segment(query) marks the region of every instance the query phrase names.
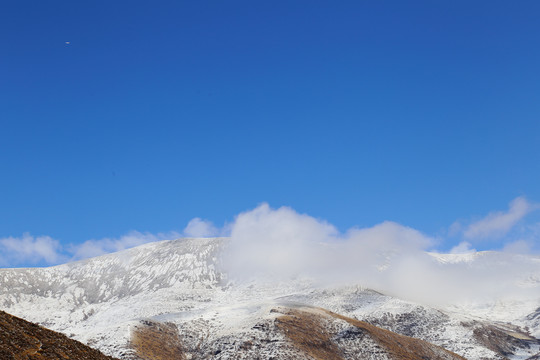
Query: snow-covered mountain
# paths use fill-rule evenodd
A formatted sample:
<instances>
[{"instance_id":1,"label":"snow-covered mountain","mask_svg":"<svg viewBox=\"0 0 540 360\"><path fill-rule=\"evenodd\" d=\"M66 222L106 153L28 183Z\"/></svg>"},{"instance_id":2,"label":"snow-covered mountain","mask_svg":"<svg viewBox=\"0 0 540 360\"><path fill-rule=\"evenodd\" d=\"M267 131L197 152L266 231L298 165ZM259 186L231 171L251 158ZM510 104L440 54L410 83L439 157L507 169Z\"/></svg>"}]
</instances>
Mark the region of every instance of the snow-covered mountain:
<instances>
[{"instance_id":1,"label":"snow-covered mountain","mask_svg":"<svg viewBox=\"0 0 540 360\"><path fill-rule=\"evenodd\" d=\"M427 358L456 359L460 356L469 359L540 359L540 260L532 257L523 257L537 272L524 274L521 283L539 296L525 299L510 297L493 301L460 302L434 306L412 302L354 284L335 286L319 286L312 279L299 277L285 281L258 280L237 282L228 278L221 265L222 254L229 240L225 238L183 239L152 243L116 253L48 268L0 269L0 309L30 321L36 322L97 348L107 354L124 359L150 358L149 352L158 351L168 353L161 358L247 358L307 358L329 358L331 352L344 359L369 359L400 358L399 351L423 352ZM474 269L479 264L505 261L509 254L491 253L477 253L473 255L430 254L432 261L443 270L462 262Z\"/></svg>"}]
</instances>

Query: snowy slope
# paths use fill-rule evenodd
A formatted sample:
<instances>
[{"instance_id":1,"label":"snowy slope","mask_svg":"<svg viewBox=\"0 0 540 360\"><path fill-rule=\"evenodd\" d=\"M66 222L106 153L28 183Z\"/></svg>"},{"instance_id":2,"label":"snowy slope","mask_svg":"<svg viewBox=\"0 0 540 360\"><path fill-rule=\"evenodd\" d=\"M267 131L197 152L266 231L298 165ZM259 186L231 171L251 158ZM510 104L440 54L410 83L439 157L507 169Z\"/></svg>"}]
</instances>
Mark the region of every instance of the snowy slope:
<instances>
[{"instance_id":1,"label":"snowy slope","mask_svg":"<svg viewBox=\"0 0 540 360\"><path fill-rule=\"evenodd\" d=\"M191 309L196 304L205 304L210 300L221 280L221 275L215 270L216 252L221 244L221 239L188 239L180 241L168 241L149 244L117 253L49 268L15 269L0 269L0 306L15 315L65 333L90 344L106 347L110 354L126 344L127 328L131 320L166 313L175 313Z\"/></svg>"},{"instance_id":2,"label":"snowy slope","mask_svg":"<svg viewBox=\"0 0 540 360\"><path fill-rule=\"evenodd\" d=\"M526 359L540 352L536 337L540 337L540 293L537 299L513 299L491 303L462 303L436 308L407 301L362 288L361 284L321 288L308 279L297 279L284 282L258 281L234 283L220 269L220 257L229 239L215 238L211 239L183 239L152 243L117 253L49 268L15 269L0 269L0 308L15 315L44 325L98 348L107 354L123 358L134 358L133 341L142 329L167 323L175 325L187 355L196 358L203 355L223 359L242 353L248 358L257 352L258 356L283 358L286 354L299 358L298 349L291 348L285 335L275 326L277 319L289 310L300 307L321 308L382 327L397 333L425 340L470 359ZM473 263L491 256L500 258L500 254L481 254L462 256L432 254L433 259L444 267L459 262ZM537 277L526 274L523 286L538 286ZM329 328L338 329L333 321ZM535 264L536 258L525 259ZM242 347L248 340L251 345Z\"/></svg>"}]
</instances>

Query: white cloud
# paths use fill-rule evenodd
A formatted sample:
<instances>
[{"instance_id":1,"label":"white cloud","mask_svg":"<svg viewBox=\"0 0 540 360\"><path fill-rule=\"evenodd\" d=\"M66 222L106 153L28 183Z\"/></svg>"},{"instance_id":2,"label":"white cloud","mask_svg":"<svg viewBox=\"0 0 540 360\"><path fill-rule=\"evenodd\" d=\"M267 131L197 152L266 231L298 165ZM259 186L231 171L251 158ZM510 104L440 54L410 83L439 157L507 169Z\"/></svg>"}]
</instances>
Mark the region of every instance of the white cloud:
<instances>
[{"instance_id":1,"label":"white cloud","mask_svg":"<svg viewBox=\"0 0 540 360\"><path fill-rule=\"evenodd\" d=\"M537 296L537 290L524 290L516 285L516 280L536 270L537 266L507 253L492 253L488 256L472 256L464 257L467 261L455 261L442 264L426 252L434 243L433 239L414 229L392 222L387 221L368 228L354 228L342 234L331 224L285 207L272 209L265 203L254 209L240 214L231 225L230 243L223 258L224 270L236 281L245 281L269 279L275 281L287 281L292 278L305 276L323 284L357 284L406 299L432 304L450 303L460 300L486 299L491 300L507 296ZM469 242L463 242L452 249L452 253L475 253Z\"/></svg>"},{"instance_id":2,"label":"white cloud","mask_svg":"<svg viewBox=\"0 0 540 360\"><path fill-rule=\"evenodd\" d=\"M350 243L360 245L363 251L376 249L387 252L403 254L413 251L421 251L433 244L433 240L414 229L390 221L386 221L382 223L369 228L360 229L354 228L347 233L346 240Z\"/></svg>"},{"instance_id":3,"label":"white cloud","mask_svg":"<svg viewBox=\"0 0 540 360\"><path fill-rule=\"evenodd\" d=\"M21 264L43 264L47 265L54 264L67 260L67 258L62 252L62 248L59 241L47 236L41 236L35 237L25 232L22 237L8 237L0 239L0 262L5 266L13 266Z\"/></svg>"},{"instance_id":4,"label":"white cloud","mask_svg":"<svg viewBox=\"0 0 540 360\"><path fill-rule=\"evenodd\" d=\"M212 222L196 217L191 220L186 227L183 232L184 235L188 237L193 237L197 238L206 237L214 237L219 235L220 231L214 226Z\"/></svg>"},{"instance_id":5,"label":"white cloud","mask_svg":"<svg viewBox=\"0 0 540 360\"><path fill-rule=\"evenodd\" d=\"M21 265L56 265L64 262L83 259L123 250L151 242L175 239L183 236L175 231L171 232L154 234L150 233L142 233L137 231L133 231L117 238L105 238L88 240L79 244L67 244L63 247L59 241L47 236L41 236L35 237L27 233L20 237L6 237L0 239L0 266L8 267Z\"/></svg>"},{"instance_id":6,"label":"white cloud","mask_svg":"<svg viewBox=\"0 0 540 360\"><path fill-rule=\"evenodd\" d=\"M463 232L465 238L472 239L498 238L505 235L522 219L530 212L538 208L538 206L530 203L523 197L518 197L509 204L509 210L505 212L500 211L491 213L482 219L469 225Z\"/></svg>"},{"instance_id":7,"label":"white cloud","mask_svg":"<svg viewBox=\"0 0 540 360\"><path fill-rule=\"evenodd\" d=\"M313 267L318 260L318 253L321 244L337 236L337 230L331 225L307 215L299 214L287 207L282 207L276 210L272 209L265 203L252 210L239 214L231 226L231 243L225 260L228 270L233 272L235 276L269 274L277 277L281 277L300 272L307 267Z\"/></svg>"},{"instance_id":8,"label":"white cloud","mask_svg":"<svg viewBox=\"0 0 540 360\"><path fill-rule=\"evenodd\" d=\"M450 251L451 254L459 254L472 253L476 252L476 249L473 249L471 244L468 242L464 241L453 247Z\"/></svg>"},{"instance_id":9,"label":"white cloud","mask_svg":"<svg viewBox=\"0 0 540 360\"><path fill-rule=\"evenodd\" d=\"M448 236L452 237L462 233L463 229L463 225L461 221L455 221L455 222L451 224L448 230Z\"/></svg>"},{"instance_id":10,"label":"white cloud","mask_svg":"<svg viewBox=\"0 0 540 360\"><path fill-rule=\"evenodd\" d=\"M360 229L356 228L342 234L331 224L304 214L300 214L287 207L272 209L265 203L254 209L240 214L231 226L231 242L224 259L225 269L235 278L244 280L255 277L269 277L280 280L302 275L315 278L326 283L348 282L353 281L375 284L381 277L381 272L391 263L396 263L406 256L425 256L424 250L432 244L432 240L418 231L393 222L384 222L369 228Z\"/></svg>"},{"instance_id":11,"label":"white cloud","mask_svg":"<svg viewBox=\"0 0 540 360\"><path fill-rule=\"evenodd\" d=\"M532 249L533 246L532 246L531 242L524 240L520 240L505 244L503 248L503 252L518 254L527 254L531 253Z\"/></svg>"},{"instance_id":12,"label":"white cloud","mask_svg":"<svg viewBox=\"0 0 540 360\"><path fill-rule=\"evenodd\" d=\"M296 211L288 207L272 208L267 203L239 214L233 222L218 230L211 222L198 218L192 219L184 230L183 235L199 237L230 233L230 239L221 260L224 270L234 280L243 281L269 279L284 281L300 276L306 276L323 284L357 284L407 299L430 303L450 302L461 299L493 298L521 294L526 291L515 285L517 279L537 270L537 264L527 263L520 254L529 253L540 232L540 223L526 227L532 235L515 242L503 241L506 245L501 253L480 254L475 252L468 238L450 250L454 260L442 265L425 251L433 248L433 239L412 228L388 221L366 228L352 228L342 234L330 223ZM120 237L89 240L81 244L61 246L59 242L47 236L35 237L26 234L21 237L0 239L0 264L12 266L16 264L56 264L70 259L81 259L121 250L150 242L181 237L177 232L153 234L134 231ZM477 237L505 233L536 207L521 197L510 202L510 209L506 212L493 213L464 229L471 232ZM530 290L533 297L538 295L538 288ZM465 257L456 254L472 253Z\"/></svg>"}]
</instances>

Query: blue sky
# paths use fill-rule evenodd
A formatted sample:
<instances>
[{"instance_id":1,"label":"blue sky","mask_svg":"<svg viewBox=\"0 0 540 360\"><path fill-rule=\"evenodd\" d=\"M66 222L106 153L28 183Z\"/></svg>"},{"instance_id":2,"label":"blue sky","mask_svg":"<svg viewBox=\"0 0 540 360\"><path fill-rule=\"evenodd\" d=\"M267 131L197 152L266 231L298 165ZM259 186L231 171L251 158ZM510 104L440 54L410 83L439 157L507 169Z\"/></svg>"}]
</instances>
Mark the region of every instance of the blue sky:
<instances>
[{"instance_id":1,"label":"blue sky","mask_svg":"<svg viewBox=\"0 0 540 360\"><path fill-rule=\"evenodd\" d=\"M448 250L466 241L479 250L503 247L507 242L525 239L535 248L540 231L540 217L535 207L540 198L540 21L540 3L533 1L509 2L358 1L344 2L293 1L115 2L20 1L3 3L0 8L0 235L5 244L25 243L39 247L38 239L52 239L54 251L72 255L78 246L90 240L121 239L138 233L147 241L183 233L192 218L206 219L219 228L234 221L236 215L266 202L275 209L285 206L333 224L339 231L393 221L437 239L437 249ZM514 214L510 226L492 240L473 243L466 230L476 222L495 217ZM31 252L19 258L4 248L0 266L42 265L61 261Z\"/></svg>"}]
</instances>

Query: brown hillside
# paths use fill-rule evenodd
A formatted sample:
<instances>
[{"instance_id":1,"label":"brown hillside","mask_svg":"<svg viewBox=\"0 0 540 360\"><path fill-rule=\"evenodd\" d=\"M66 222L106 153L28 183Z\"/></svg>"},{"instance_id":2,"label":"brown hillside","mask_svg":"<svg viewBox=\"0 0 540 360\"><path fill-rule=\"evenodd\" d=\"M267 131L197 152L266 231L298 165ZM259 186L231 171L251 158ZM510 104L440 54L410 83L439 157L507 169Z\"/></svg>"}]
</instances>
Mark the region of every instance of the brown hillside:
<instances>
[{"instance_id":1,"label":"brown hillside","mask_svg":"<svg viewBox=\"0 0 540 360\"><path fill-rule=\"evenodd\" d=\"M440 359L467 360L456 354L446 350L440 347L419 339L413 338L395 333L378 327L363 321L350 318L325 310L325 312L334 317L346 321L357 328L365 331L377 342L382 346L387 349L389 356L397 360L413 360Z\"/></svg>"},{"instance_id":2,"label":"brown hillside","mask_svg":"<svg viewBox=\"0 0 540 360\"><path fill-rule=\"evenodd\" d=\"M138 357L143 360L185 360L184 351L176 325L168 323L163 323L146 320L142 320L137 326L132 329L131 340L131 347L135 350Z\"/></svg>"},{"instance_id":3,"label":"brown hillside","mask_svg":"<svg viewBox=\"0 0 540 360\"><path fill-rule=\"evenodd\" d=\"M465 358L425 341L397 334L362 321L350 318L322 309L291 309L276 319L276 324L295 346L316 360L341 360L347 357L335 342L335 335L329 329L328 322L337 319L345 321L357 330L352 333L360 338L367 336L379 345L373 350L385 355L394 360L436 360L466 360Z\"/></svg>"},{"instance_id":4,"label":"brown hillside","mask_svg":"<svg viewBox=\"0 0 540 360\"><path fill-rule=\"evenodd\" d=\"M291 310L276 319L276 325L296 347L304 352L316 360L344 360L338 347L332 340L332 334L326 328L321 321L320 316L303 311L295 310Z\"/></svg>"},{"instance_id":5,"label":"brown hillside","mask_svg":"<svg viewBox=\"0 0 540 360\"><path fill-rule=\"evenodd\" d=\"M56 359L91 360L115 360L114 358L104 355L97 350L91 348L77 341L70 339L64 335L53 331L11 315L0 310L0 359L5 360L35 360Z\"/></svg>"}]
</instances>

